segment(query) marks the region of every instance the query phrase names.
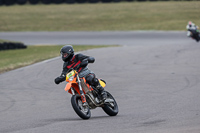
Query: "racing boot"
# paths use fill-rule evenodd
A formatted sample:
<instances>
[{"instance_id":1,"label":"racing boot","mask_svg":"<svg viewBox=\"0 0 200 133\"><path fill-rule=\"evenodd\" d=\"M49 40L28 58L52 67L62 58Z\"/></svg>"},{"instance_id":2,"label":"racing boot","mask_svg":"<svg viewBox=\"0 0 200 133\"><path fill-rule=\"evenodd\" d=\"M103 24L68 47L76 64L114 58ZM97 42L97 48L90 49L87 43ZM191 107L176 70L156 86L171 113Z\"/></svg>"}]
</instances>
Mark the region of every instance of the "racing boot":
<instances>
[{"instance_id":1,"label":"racing boot","mask_svg":"<svg viewBox=\"0 0 200 133\"><path fill-rule=\"evenodd\" d=\"M107 97L107 93L105 92L103 87L99 84L96 88L99 90L99 93L103 101L105 101Z\"/></svg>"}]
</instances>

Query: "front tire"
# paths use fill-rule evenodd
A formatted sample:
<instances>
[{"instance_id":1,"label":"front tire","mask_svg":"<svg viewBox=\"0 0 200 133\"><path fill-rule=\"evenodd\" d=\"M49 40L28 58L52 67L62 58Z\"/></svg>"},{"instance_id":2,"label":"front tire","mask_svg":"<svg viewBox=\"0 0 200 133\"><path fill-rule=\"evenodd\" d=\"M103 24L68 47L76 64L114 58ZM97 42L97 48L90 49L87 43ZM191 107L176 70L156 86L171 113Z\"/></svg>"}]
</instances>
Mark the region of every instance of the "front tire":
<instances>
[{"instance_id":1,"label":"front tire","mask_svg":"<svg viewBox=\"0 0 200 133\"><path fill-rule=\"evenodd\" d=\"M79 95L73 95L71 98L71 103L74 110L77 114L77 115L83 119L88 119L91 117L91 113L89 107L90 106L83 107L83 102L82 104L81 96Z\"/></svg>"},{"instance_id":2,"label":"front tire","mask_svg":"<svg viewBox=\"0 0 200 133\"><path fill-rule=\"evenodd\" d=\"M116 116L118 113L118 107L117 103L114 98L110 93L106 91L107 95L107 99L109 99L113 100L113 102L107 103L106 102L102 108L106 114L108 114L110 116Z\"/></svg>"}]
</instances>

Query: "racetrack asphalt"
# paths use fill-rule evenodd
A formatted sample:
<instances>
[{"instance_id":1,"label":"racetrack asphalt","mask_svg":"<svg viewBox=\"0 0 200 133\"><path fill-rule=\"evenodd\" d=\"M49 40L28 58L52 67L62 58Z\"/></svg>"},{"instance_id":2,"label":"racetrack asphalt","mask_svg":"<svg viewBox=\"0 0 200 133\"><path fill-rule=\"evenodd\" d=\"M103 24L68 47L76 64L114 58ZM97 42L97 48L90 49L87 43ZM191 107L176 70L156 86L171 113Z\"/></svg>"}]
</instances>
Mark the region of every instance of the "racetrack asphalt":
<instances>
[{"instance_id":1,"label":"racetrack asphalt","mask_svg":"<svg viewBox=\"0 0 200 133\"><path fill-rule=\"evenodd\" d=\"M69 44L80 45L84 44L99 45L115 44L126 45L142 45L155 44L153 43L160 44L183 43L185 42L190 43L191 41L186 36L186 32L184 31L105 31L97 32L93 31L89 32L81 31L83 32L0 32L0 38L5 40L16 41L22 42L27 45L40 45L65 44ZM148 42L151 41L151 43Z\"/></svg>"},{"instance_id":2,"label":"racetrack asphalt","mask_svg":"<svg viewBox=\"0 0 200 133\"><path fill-rule=\"evenodd\" d=\"M65 82L58 85L54 84L54 78L60 75L62 67L62 60L58 57L8 72L0 74L0 133L73 133L77 132L90 133L103 133L101 132L111 133L199 133L200 129L200 96L200 63L199 59L200 55L200 44L191 39L186 37L186 32L177 32L151 31L149 32L141 31L127 32L95 32L72 32L74 36L68 37L71 41L75 40L74 44L102 44L120 44L120 47L114 47L104 48L82 51L81 53L95 57L96 60L94 64L89 64L89 68L96 73L97 76L106 80L107 84L106 88L115 98L119 107L119 114L114 117L107 116L100 107L91 111L92 117L88 120L81 120L72 109L70 101L71 95L64 91ZM43 41L33 37L31 43L31 36L29 40L21 40L29 45L38 40L38 44ZM56 32L48 34L54 34L56 44L66 44L65 41L58 37L56 42ZM93 34L93 38L87 38L89 34ZM37 33L42 38L46 38L41 34ZM58 36L63 35L59 31Z\"/></svg>"}]
</instances>

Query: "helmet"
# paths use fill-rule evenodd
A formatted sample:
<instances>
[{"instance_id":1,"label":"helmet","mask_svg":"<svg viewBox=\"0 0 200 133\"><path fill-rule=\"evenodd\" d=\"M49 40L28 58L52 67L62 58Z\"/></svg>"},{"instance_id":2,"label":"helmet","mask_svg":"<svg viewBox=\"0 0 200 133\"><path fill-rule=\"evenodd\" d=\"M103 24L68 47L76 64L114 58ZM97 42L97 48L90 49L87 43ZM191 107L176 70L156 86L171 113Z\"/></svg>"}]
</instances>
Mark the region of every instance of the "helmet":
<instances>
[{"instance_id":1,"label":"helmet","mask_svg":"<svg viewBox=\"0 0 200 133\"><path fill-rule=\"evenodd\" d=\"M70 60L74 55L74 51L72 46L70 45L65 45L67 46L63 46L60 51L62 58L63 62L64 60L65 62Z\"/></svg>"},{"instance_id":2,"label":"helmet","mask_svg":"<svg viewBox=\"0 0 200 133\"><path fill-rule=\"evenodd\" d=\"M188 23L189 27L192 27L192 22L190 20Z\"/></svg>"}]
</instances>

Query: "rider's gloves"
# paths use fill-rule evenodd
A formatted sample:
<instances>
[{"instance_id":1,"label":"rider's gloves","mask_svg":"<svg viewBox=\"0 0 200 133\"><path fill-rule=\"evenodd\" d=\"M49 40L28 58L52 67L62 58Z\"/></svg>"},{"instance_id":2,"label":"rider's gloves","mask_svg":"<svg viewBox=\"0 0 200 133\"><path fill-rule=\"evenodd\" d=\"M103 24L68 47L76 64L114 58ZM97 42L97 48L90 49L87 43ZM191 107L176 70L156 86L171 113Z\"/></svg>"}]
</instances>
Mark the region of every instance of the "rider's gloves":
<instances>
[{"instance_id":1,"label":"rider's gloves","mask_svg":"<svg viewBox=\"0 0 200 133\"><path fill-rule=\"evenodd\" d=\"M88 63L94 63L95 62L95 58L93 57L89 57L88 59Z\"/></svg>"},{"instance_id":2,"label":"rider's gloves","mask_svg":"<svg viewBox=\"0 0 200 133\"><path fill-rule=\"evenodd\" d=\"M65 80L65 76L60 76L58 77L54 80L56 84L60 84L59 83L64 81Z\"/></svg>"}]
</instances>

